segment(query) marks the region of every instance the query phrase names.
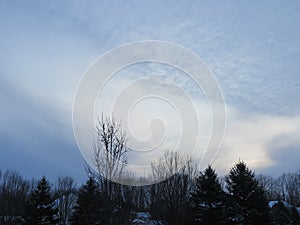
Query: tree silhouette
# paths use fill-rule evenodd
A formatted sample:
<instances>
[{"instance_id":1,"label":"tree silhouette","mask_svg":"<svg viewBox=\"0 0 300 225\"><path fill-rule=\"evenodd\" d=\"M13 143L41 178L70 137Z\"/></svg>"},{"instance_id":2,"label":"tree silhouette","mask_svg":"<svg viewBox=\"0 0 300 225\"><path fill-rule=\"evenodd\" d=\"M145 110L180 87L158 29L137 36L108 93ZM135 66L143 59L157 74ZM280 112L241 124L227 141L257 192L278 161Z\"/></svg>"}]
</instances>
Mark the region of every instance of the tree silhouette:
<instances>
[{"instance_id":1,"label":"tree silhouette","mask_svg":"<svg viewBox=\"0 0 300 225\"><path fill-rule=\"evenodd\" d=\"M259 184L255 177L255 174L247 166L244 162L238 162L230 171L228 176L225 178L229 195L228 207L229 213L229 220L231 224L245 224L249 225L254 224L268 224L269 220L269 211L268 204L263 188Z\"/></svg>"},{"instance_id":2,"label":"tree silhouette","mask_svg":"<svg viewBox=\"0 0 300 225\"><path fill-rule=\"evenodd\" d=\"M36 189L31 192L28 200L26 206L26 216L25 218L26 224L31 225L41 225L56 224L57 220L57 210L55 207L55 201L53 197L52 198L51 188L48 181L47 181L45 177L41 177L43 178L38 182Z\"/></svg>"},{"instance_id":3,"label":"tree silhouette","mask_svg":"<svg viewBox=\"0 0 300 225\"><path fill-rule=\"evenodd\" d=\"M223 191L220 183L214 169L209 165L205 170L205 171L200 173L199 177L197 177L196 184L196 188L192 195L192 201L194 209L194 215L195 224L203 224L207 225L220 224L224 224L224 218L225 220L224 211L225 205L224 203L225 199L225 195Z\"/></svg>"},{"instance_id":4,"label":"tree silhouette","mask_svg":"<svg viewBox=\"0 0 300 225\"><path fill-rule=\"evenodd\" d=\"M76 196L77 192L74 180L70 177L59 177L57 181L57 184L55 190L55 196L58 202L57 205L58 212L59 218L59 225L65 225L69 224L69 220L71 216L76 200Z\"/></svg>"},{"instance_id":5,"label":"tree silhouette","mask_svg":"<svg viewBox=\"0 0 300 225\"><path fill-rule=\"evenodd\" d=\"M90 225L103 224L103 219L104 221L103 215L102 204L100 196L100 192L99 187L97 183L94 179L93 177L90 177L86 183L80 189L78 193L78 198L74 213L71 220L72 220L72 225Z\"/></svg>"}]
</instances>

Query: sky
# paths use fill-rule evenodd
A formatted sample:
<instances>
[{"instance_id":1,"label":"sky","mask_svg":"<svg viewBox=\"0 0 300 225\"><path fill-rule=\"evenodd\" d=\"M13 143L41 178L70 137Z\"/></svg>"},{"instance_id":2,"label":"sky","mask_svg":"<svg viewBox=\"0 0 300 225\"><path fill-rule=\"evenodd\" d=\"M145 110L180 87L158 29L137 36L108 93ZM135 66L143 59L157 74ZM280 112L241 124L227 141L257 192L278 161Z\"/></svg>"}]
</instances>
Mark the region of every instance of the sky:
<instances>
[{"instance_id":1,"label":"sky","mask_svg":"<svg viewBox=\"0 0 300 225\"><path fill-rule=\"evenodd\" d=\"M160 40L175 43L193 51L202 59L214 74L222 90L226 106L226 131L219 155L213 163L219 173L223 174L239 159L245 160L256 172L276 176L284 172L299 170L300 150L300 63L300 1L285 1L162 1L20 1L0 1L0 101L1 105L0 118L0 169L16 169L26 177L39 177L45 175L53 180L58 176L72 176L78 181L85 179L85 161L75 142L72 125L72 110L74 97L80 81L88 67L99 57L113 48L126 43L145 40ZM187 81L184 75L169 70L163 66L149 66L144 65L119 72L104 95L109 96L116 90L136 78L145 71L156 75L161 72L164 77L180 84L183 89L196 98L193 92L197 92L192 82ZM140 115L146 109L163 104L150 100L144 107L136 108L136 113ZM208 106L203 100L196 102L200 109ZM143 137L141 129L142 118L137 118L141 121L135 129ZM170 89L162 82L161 87L168 94ZM138 90L144 91L147 85L142 83ZM105 98L104 106L110 103L111 98ZM205 113L202 118L204 123L209 115ZM166 108L160 114L171 114ZM169 129L174 131L174 126L170 125Z\"/></svg>"}]
</instances>

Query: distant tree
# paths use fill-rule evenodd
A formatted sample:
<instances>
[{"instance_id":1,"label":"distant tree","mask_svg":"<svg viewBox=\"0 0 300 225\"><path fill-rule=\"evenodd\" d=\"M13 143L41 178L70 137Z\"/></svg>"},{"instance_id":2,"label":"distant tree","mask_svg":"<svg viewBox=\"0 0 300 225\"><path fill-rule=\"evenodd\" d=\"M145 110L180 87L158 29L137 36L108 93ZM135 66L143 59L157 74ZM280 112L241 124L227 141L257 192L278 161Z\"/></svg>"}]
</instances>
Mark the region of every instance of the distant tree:
<instances>
[{"instance_id":1,"label":"distant tree","mask_svg":"<svg viewBox=\"0 0 300 225\"><path fill-rule=\"evenodd\" d=\"M57 206L59 218L58 224L61 225L65 225L69 224L69 221L74 207L76 202L76 189L74 180L70 177L59 177L57 181L57 182L55 190L55 197L57 202Z\"/></svg>"},{"instance_id":2,"label":"distant tree","mask_svg":"<svg viewBox=\"0 0 300 225\"><path fill-rule=\"evenodd\" d=\"M194 211L195 215L194 216L195 224L212 225L225 224L225 194L223 191L220 183L214 169L210 166L207 167L204 172L201 172L199 177L197 177L196 184L196 188L192 195L191 199L194 207Z\"/></svg>"},{"instance_id":3,"label":"distant tree","mask_svg":"<svg viewBox=\"0 0 300 225\"><path fill-rule=\"evenodd\" d=\"M259 184L255 177L255 174L247 166L244 162L238 162L230 171L228 176L226 178L227 189L229 196L228 206L229 214L229 222L232 224L245 224L249 225L253 224L260 224L264 225L269 223L269 211L268 202L266 198L265 193L263 189Z\"/></svg>"},{"instance_id":4,"label":"distant tree","mask_svg":"<svg viewBox=\"0 0 300 225\"><path fill-rule=\"evenodd\" d=\"M292 207L291 210L290 214L291 216L292 224L295 225L299 225L300 223L300 219L298 211L296 207Z\"/></svg>"},{"instance_id":5,"label":"distant tree","mask_svg":"<svg viewBox=\"0 0 300 225\"><path fill-rule=\"evenodd\" d=\"M284 206L283 202L280 201L272 207L271 212L272 219L272 223L278 225L283 225L290 224L290 219L289 210Z\"/></svg>"},{"instance_id":6,"label":"distant tree","mask_svg":"<svg viewBox=\"0 0 300 225\"><path fill-rule=\"evenodd\" d=\"M31 225L45 225L56 224L57 220L57 208L55 208L55 200L51 192L51 188L48 181L47 181L45 177L41 177L43 178L38 182L36 189L31 192L28 200L26 206L26 214L25 218L26 224Z\"/></svg>"},{"instance_id":7,"label":"distant tree","mask_svg":"<svg viewBox=\"0 0 300 225\"><path fill-rule=\"evenodd\" d=\"M293 206L300 206L300 172L296 172L298 173L287 173L280 176L285 178L282 178L283 186L284 186L283 189L285 192L284 197L285 195L285 201L286 201Z\"/></svg>"},{"instance_id":8,"label":"distant tree","mask_svg":"<svg viewBox=\"0 0 300 225\"><path fill-rule=\"evenodd\" d=\"M108 215L110 215L111 219L109 225L127 225L131 224L131 220L132 220L134 215L133 208L134 207L133 202L134 191L132 187L124 185L119 184L115 184L115 188L114 188L116 192L115 195L114 207L113 209L114 213L112 215L111 211Z\"/></svg>"},{"instance_id":9,"label":"distant tree","mask_svg":"<svg viewBox=\"0 0 300 225\"><path fill-rule=\"evenodd\" d=\"M272 200L276 199L280 200L280 188L278 187L278 183L277 179L270 176L263 175L259 175L258 177L257 175L257 179L259 183L263 188L265 191L268 201L272 201Z\"/></svg>"},{"instance_id":10,"label":"distant tree","mask_svg":"<svg viewBox=\"0 0 300 225\"><path fill-rule=\"evenodd\" d=\"M2 175L0 186L0 224L3 225L7 224L11 225L19 223L21 218L24 216L25 210L24 206L28 195L29 189L29 182L24 180L19 173L15 171L7 170ZM0 173L1 175L1 170Z\"/></svg>"},{"instance_id":11,"label":"distant tree","mask_svg":"<svg viewBox=\"0 0 300 225\"><path fill-rule=\"evenodd\" d=\"M72 225L92 225L103 224L103 220L106 218L103 218L103 206L101 201L101 197L98 183L97 183L93 177L90 177L86 183L79 189L77 203L75 207L75 210L71 220L72 221Z\"/></svg>"},{"instance_id":12,"label":"distant tree","mask_svg":"<svg viewBox=\"0 0 300 225\"><path fill-rule=\"evenodd\" d=\"M193 160L188 156L183 156L176 152L167 151L158 161L152 163L152 169L153 177L158 180L169 178L159 183L154 184L150 188L150 214L155 219L164 221L168 224L176 225L189 224L191 218L189 204L190 195L191 191L194 187L193 176L194 176L195 166Z\"/></svg>"},{"instance_id":13,"label":"distant tree","mask_svg":"<svg viewBox=\"0 0 300 225\"><path fill-rule=\"evenodd\" d=\"M287 206L281 201L278 201L278 203L274 204L271 209L271 212L272 224L281 225L291 224L292 225L296 225L300 224L300 221L298 213L295 207Z\"/></svg>"},{"instance_id":14,"label":"distant tree","mask_svg":"<svg viewBox=\"0 0 300 225\"><path fill-rule=\"evenodd\" d=\"M133 186L131 187L133 190L133 194L132 201L134 206L134 210L138 212L141 211L146 211L149 206L150 198L148 197L150 197L148 193L149 193L149 187L151 186Z\"/></svg>"}]
</instances>

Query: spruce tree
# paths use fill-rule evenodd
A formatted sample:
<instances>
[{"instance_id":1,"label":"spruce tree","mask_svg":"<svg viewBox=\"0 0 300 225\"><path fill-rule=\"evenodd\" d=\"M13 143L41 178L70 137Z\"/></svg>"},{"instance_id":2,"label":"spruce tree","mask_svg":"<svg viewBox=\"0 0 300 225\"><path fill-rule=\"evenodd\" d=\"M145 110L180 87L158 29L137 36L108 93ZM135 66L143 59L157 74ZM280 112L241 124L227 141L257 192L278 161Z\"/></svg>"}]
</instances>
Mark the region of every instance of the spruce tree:
<instances>
[{"instance_id":1,"label":"spruce tree","mask_svg":"<svg viewBox=\"0 0 300 225\"><path fill-rule=\"evenodd\" d=\"M76 207L75 205L75 210L71 220L72 221L72 225L90 225L103 224L103 213L100 196L101 198L99 187L97 183L93 177L90 177L86 183L80 189L78 193L78 197Z\"/></svg>"},{"instance_id":2,"label":"spruce tree","mask_svg":"<svg viewBox=\"0 0 300 225\"><path fill-rule=\"evenodd\" d=\"M249 225L254 224L268 224L269 220L269 209L267 199L264 191L257 180L256 180L254 172L251 171L244 162L238 162L230 171L226 179L227 188L229 196L228 206L229 214L229 220L231 224L245 224Z\"/></svg>"},{"instance_id":3,"label":"spruce tree","mask_svg":"<svg viewBox=\"0 0 300 225\"><path fill-rule=\"evenodd\" d=\"M195 224L216 225L220 224L224 224L224 211L225 203L224 205L225 196L220 183L218 179L217 175L210 165L205 171L201 173L196 182L196 189L194 193L192 193L192 200L194 207L194 216Z\"/></svg>"},{"instance_id":4,"label":"spruce tree","mask_svg":"<svg viewBox=\"0 0 300 225\"><path fill-rule=\"evenodd\" d=\"M36 189L30 193L29 198L26 204L26 210L25 208L26 215L25 220L25 224L32 225L45 225L56 224L57 218L57 210L55 207L55 199L52 197L51 188L48 181L47 181L45 177L43 177L38 183Z\"/></svg>"}]
</instances>

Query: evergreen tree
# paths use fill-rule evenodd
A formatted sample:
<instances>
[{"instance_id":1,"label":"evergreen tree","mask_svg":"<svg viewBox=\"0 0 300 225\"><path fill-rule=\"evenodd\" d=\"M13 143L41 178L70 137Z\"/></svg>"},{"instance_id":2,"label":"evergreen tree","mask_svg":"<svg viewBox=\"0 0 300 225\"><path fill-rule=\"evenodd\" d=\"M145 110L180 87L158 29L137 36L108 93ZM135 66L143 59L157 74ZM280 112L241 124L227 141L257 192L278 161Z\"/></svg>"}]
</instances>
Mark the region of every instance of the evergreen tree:
<instances>
[{"instance_id":1,"label":"evergreen tree","mask_svg":"<svg viewBox=\"0 0 300 225\"><path fill-rule=\"evenodd\" d=\"M209 165L205 171L201 173L196 182L196 189L194 193L192 193L192 201L194 208L194 214L195 224L216 225L220 224L224 224L224 213L225 203L224 205L225 196L220 183L214 169Z\"/></svg>"},{"instance_id":2,"label":"evergreen tree","mask_svg":"<svg viewBox=\"0 0 300 225\"><path fill-rule=\"evenodd\" d=\"M101 202L101 197L99 187L97 183L94 179L93 177L90 177L86 183L80 189L78 193L78 197L76 207L75 205L75 210L71 220L72 220L72 225L91 225L102 224L103 219L103 212Z\"/></svg>"},{"instance_id":3,"label":"evergreen tree","mask_svg":"<svg viewBox=\"0 0 300 225\"><path fill-rule=\"evenodd\" d=\"M268 224L269 220L269 209L268 204L263 188L259 184L255 177L255 174L247 166L244 162L239 162L230 170L229 174L226 178L227 189L229 196L228 206L229 214L229 219L230 223L235 224L245 224L249 225L254 224Z\"/></svg>"},{"instance_id":4,"label":"evergreen tree","mask_svg":"<svg viewBox=\"0 0 300 225\"><path fill-rule=\"evenodd\" d=\"M272 223L278 225L284 225L291 222L290 221L289 211L280 200L279 202L272 207L271 212L272 219Z\"/></svg>"},{"instance_id":5,"label":"evergreen tree","mask_svg":"<svg viewBox=\"0 0 300 225\"><path fill-rule=\"evenodd\" d=\"M296 208L294 206L291 210L290 214L291 216L291 222L292 222L291 224L295 225L299 225L300 223L300 219L299 214Z\"/></svg>"},{"instance_id":6,"label":"evergreen tree","mask_svg":"<svg viewBox=\"0 0 300 225\"><path fill-rule=\"evenodd\" d=\"M272 224L281 225L291 224L294 225L300 224L299 217L298 213L295 207L286 207L282 201L280 201L277 203L271 208Z\"/></svg>"},{"instance_id":7,"label":"evergreen tree","mask_svg":"<svg viewBox=\"0 0 300 225\"><path fill-rule=\"evenodd\" d=\"M29 225L45 225L56 224L57 218L57 210L55 207L55 200L52 196L51 192L51 188L48 182L44 176L38 183L38 184L35 190L31 192L28 200L26 204L26 206L25 213L26 211L25 223Z\"/></svg>"}]
</instances>

